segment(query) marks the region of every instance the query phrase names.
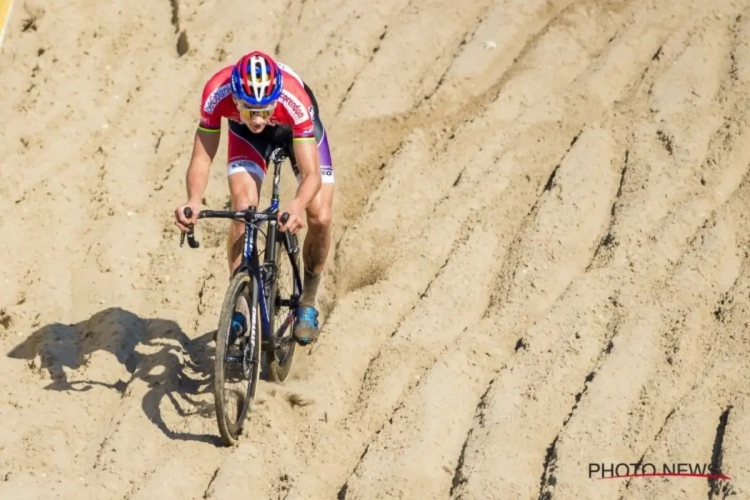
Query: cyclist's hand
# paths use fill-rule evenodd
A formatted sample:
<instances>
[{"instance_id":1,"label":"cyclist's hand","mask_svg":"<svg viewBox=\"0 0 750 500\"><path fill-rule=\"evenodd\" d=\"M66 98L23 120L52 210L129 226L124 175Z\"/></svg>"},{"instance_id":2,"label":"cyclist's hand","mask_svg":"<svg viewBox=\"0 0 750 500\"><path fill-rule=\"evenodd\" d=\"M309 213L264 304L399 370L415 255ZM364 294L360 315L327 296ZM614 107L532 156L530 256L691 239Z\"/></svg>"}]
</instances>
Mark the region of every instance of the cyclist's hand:
<instances>
[{"instance_id":1,"label":"cyclist's hand","mask_svg":"<svg viewBox=\"0 0 750 500\"><path fill-rule=\"evenodd\" d=\"M293 234L305 227L302 217L302 210L298 209L294 203L291 203L285 210L280 212L278 217L279 229L283 232L289 230ZM286 223L282 223L282 217L285 212L289 215Z\"/></svg>"},{"instance_id":2,"label":"cyclist's hand","mask_svg":"<svg viewBox=\"0 0 750 500\"><path fill-rule=\"evenodd\" d=\"M200 208L198 203L193 203L189 202L185 204L178 207L175 211L175 224L183 231L188 231L190 226L194 225L196 223L198 214ZM192 211L192 217L188 218L184 215L184 209L189 207Z\"/></svg>"}]
</instances>

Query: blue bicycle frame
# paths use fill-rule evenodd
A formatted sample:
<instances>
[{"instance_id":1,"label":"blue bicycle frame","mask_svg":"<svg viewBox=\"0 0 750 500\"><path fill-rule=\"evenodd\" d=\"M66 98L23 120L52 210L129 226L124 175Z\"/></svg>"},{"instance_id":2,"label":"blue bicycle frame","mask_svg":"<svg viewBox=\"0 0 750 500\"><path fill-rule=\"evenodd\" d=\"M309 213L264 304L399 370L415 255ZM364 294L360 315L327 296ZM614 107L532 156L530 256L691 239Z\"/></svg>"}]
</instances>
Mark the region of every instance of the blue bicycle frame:
<instances>
[{"instance_id":1,"label":"blue bicycle frame","mask_svg":"<svg viewBox=\"0 0 750 500\"><path fill-rule=\"evenodd\" d=\"M244 222L245 226L242 260L235 273L246 272L257 281L261 310L261 340L265 343L272 342L271 349L278 347L278 335L272 335L267 298L271 292L276 275L276 251L279 204L279 189L281 166L286 157L282 148L277 148L272 153L270 159L274 164L273 188L270 206L261 212L257 212L254 207L239 211L224 211L204 210L200 212L198 218L228 218ZM303 290L299 267L295 259L290 259L296 287L299 292L286 301L292 311L276 333L282 334L293 321L296 314L296 307ZM260 263L256 245L258 228L266 221L269 226L266 236L266 246L263 265ZM299 251L296 236L284 231L284 244L287 252L293 255ZM190 248L197 248L199 244L191 228L187 235ZM255 304L251 304L251 322L255 322ZM281 222L286 222L287 213L283 213ZM190 217L192 213L187 207L185 216ZM184 239L186 233L182 233L181 244Z\"/></svg>"}]
</instances>

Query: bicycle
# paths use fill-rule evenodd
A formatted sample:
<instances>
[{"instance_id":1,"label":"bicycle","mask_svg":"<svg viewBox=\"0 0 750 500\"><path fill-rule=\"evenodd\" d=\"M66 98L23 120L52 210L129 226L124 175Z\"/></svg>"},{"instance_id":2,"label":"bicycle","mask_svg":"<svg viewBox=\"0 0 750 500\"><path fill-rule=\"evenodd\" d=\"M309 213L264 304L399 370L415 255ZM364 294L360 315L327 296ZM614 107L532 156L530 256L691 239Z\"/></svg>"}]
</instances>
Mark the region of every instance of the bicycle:
<instances>
[{"instance_id":1,"label":"bicycle","mask_svg":"<svg viewBox=\"0 0 750 500\"><path fill-rule=\"evenodd\" d=\"M299 248L296 235L278 230L279 188L281 166L287 156L282 148L275 148L269 158L274 164L273 188L270 206L259 213L256 206L240 211L201 210L197 218L224 218L245 222L242 261L231 277L223 302L216 337L214 394L218 426L223 441L230 446L238 442L247 415L255 399L260 372L261 351L264 355L271 381L283 384L291 372L297 343L289 328L294 322L302 291L299 262ZM228 411L224 386L227 379L227 367L232 374L251 381L233 418ZM288 296L283 295L279 287L279 265L284 259L286 254L292 267L292 289ZM265 235L265 253L262 264L258 253L257 237L261 226L267 222L269 227ZM243 298L249 306L249 326L237 318L237 302ZM186 232L182 231L180 245L182 247L186 236L191 249L200 247L192 227ZM277 328L275 313L283 308L288 310ZM288 221L288 213L282 213L281 223ZM183 213L191 218L192 212L188 206ZM244 327L244 331L238 337L236 329ZM260 340L258 329L258 319L260 319Z\"/></svg>"}]
</instances>

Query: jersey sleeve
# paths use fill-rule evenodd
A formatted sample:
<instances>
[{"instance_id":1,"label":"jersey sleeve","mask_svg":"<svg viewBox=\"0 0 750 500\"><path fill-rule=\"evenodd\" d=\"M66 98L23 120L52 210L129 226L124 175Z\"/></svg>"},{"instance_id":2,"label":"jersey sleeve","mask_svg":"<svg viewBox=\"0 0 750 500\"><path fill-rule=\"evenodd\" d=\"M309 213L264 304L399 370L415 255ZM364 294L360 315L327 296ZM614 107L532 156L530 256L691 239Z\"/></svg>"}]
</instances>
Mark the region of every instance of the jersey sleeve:
<instances>
[{"instance_id":1,"label":"jersey sleeve","mask_svg":"<svg viewBox=\"0 0 750 500\"><path fill-rule=\"evenodd\" d=\"M285 89L280 97L281 104L284 108L289 119L292 131L293 140L314 140L313 107L309 97L303 92L292 92Z\"/></svg>"},{"instance_id":2,"label":"jersey sleeve","mask_svg":"<svg viewBox=\"0 0 750 500\"><path fill-rule=\"evenodd\" d=\"M314 133L314 126L312 120L307 119L303 124L292 126L292 132L293 140L315 140Z\"/></svg>"},{"instance_id":3,"label":"jersey sleeve","mask_svg":"<svg viewBox=\"0 0 750 500\"><path fill-rule=\"evenodd\" d=\"M220 132L222 115L219 109L222 102L232 91L228 82L223 82L220 73L209 80L204 87L201 100L200 117L198 128L203 131L216 133Z\"/></svg>"}]
</instances>

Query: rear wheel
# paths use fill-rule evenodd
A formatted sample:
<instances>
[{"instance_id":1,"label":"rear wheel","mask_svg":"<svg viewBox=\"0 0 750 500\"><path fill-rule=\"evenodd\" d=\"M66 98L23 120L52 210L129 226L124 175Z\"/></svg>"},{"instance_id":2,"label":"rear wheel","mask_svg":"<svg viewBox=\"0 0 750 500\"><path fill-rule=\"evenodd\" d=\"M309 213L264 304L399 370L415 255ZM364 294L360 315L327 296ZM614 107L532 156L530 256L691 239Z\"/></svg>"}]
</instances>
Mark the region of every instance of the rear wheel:
<instances>
[{"instance_id":1,"label":"rear wheel","mask_svg":"<svg viewBox=\"0 0 750 500\"><path fill-rule=\"evenodd\" d=\"M292 255L287 252L283 241L283 233L279 233L276 248L276 274L271 292L268 297L269 307L268 305L271 335L278 335L277 340L279 348L266 350L266 360L268 367L269 379L277 383L284 383L291 373L293 365L297 343L292 334L294 321L296 316L296 308L300 295L300 290L294 278L294 268L299 269L299 251Z\"/></svg>"},{"instance_id":2,"label":"rear wheel","mask_svg":"<svg viewBox=\"0 0 750 500\"><path fill-rule=\"evenodd\" d=\"M223 441L230 446L237 444L242 431L245 420L254 400L258 385L260 362L260 343L258 321L257 282L245 272L237 272L230 281L224 300L220 316L216 339L214 391L216 413L219 430ZM244 319L244 331L238 336L232 325L235 313L239 313L236 319Z\"/></svg>"}]
</instances>

